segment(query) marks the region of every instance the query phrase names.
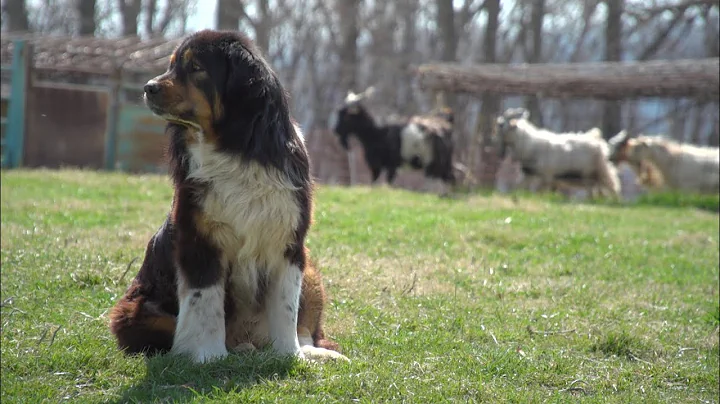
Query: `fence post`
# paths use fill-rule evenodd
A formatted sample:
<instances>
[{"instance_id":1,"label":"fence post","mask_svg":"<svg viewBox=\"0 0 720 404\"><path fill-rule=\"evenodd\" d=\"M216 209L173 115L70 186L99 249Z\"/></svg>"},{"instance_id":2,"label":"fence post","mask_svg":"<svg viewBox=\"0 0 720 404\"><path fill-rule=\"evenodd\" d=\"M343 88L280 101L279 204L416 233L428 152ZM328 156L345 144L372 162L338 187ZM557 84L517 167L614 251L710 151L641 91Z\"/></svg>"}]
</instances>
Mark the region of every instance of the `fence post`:
<instances>
[{"instance_id":1,"label":"fence post","mask_svg":"<svg viewBox=\"0 0 720 404\"><path fill-rule=\"evenodd\" d=\"M119 67L113 70L110 80L110 90L108 94L109 100L107 114L107 119L104 149L104 168L111 171L115 169L117 150L117 140L119 120L119 115L122 91L122 72Z\"/></svg>"},{"instance_id":2,"label":"fence post","mask_svg":"<svg viewBox=\"0 0 720 404\"><path fill-rule=\"evenodd\" d=\"M10 98L8 108L6 143L6 166L14 169L23 165L24 146L24 138L26 122L25 117L27 102L27 94L33 50L32 45L27 43L26 40L15 40L13 45L12 68Z\"/></svg>"}]
</instances>

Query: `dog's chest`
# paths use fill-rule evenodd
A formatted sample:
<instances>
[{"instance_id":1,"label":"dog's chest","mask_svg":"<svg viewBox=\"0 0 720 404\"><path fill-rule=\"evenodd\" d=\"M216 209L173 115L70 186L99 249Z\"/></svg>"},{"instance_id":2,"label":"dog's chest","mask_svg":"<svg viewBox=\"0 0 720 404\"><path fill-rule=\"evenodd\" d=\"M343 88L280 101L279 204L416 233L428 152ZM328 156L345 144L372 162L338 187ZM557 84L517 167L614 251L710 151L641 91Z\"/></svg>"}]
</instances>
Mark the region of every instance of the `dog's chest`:
<instances>
[{"instance_id":1,"label":"dog's chest","mask_svg":"<svg viewBox=\"0 0 720 404\"><path fill-rule=\"evenodd\" d=\"M207 145L191 145L190 177L207 183L207 190L199 201L207 233L221 251L232 271L231 278L237 275L247 279L241 283L257 284L258 271L277 270L285 264L284 252L294 240L294 232L298 225L300 212L293 185L283 173L273 167L264 166L255 162L244 162L237 156L215 152Z\"/></svg>"}]
</instances>

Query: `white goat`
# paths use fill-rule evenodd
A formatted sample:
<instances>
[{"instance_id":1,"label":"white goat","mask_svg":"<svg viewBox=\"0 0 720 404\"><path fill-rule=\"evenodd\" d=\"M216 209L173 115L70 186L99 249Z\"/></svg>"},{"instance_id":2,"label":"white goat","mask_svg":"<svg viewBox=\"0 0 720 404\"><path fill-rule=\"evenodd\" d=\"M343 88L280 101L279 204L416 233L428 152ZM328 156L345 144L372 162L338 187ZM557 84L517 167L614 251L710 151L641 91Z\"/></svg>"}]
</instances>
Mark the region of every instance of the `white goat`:
<instances>
[{"instance_id":1,"label":"white goat","mask_svg":"<svg viewBox=\"0 0 720 404\"><path fill-rule=\"evenodd\" d=\"M627 131L621 131L609 141L612 149L612 161L626 161L637 169L644 163L648 162L655 166L662 176L666 186L672 189L705 193L720 193L720 149L716 147L704 147L687 144L682 144L660 136L641 136L634 137L628 136Z\"/></svg>"},{"instance_id":2,"label":"white goat","mask_svg":"<svg viewBox=\"0 0 720 404\"><path fill-rule=\"evenodd\" d=\"M523 173L527 176L535 176L540 178L540 189L553 187L558 181L573 182L591 188L591 194L595 189L593 185L600 185L600 190L607 190L614 198L620 195L620 182L615 166L609 161L610 151L608 143L604 140L599 129L594 128L584 133L569 133L557 134L534 126L529 120L529 112L521 108L508 110L496 120L501 151L503 159L507 154L508 150L512 151L513 158L522 164Z\"/></svg>"}]
</instances>

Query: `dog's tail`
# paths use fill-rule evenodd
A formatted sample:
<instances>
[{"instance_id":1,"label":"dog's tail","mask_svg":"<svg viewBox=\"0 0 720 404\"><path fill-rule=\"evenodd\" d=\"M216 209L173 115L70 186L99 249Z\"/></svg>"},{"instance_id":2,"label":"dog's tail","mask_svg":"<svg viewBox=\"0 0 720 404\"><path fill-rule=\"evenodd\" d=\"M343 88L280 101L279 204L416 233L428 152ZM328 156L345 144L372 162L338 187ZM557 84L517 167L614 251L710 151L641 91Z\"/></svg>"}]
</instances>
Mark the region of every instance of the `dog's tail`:
<instances>
[{"instance_id":1,"label":"dog's tail","mask_svg":"<svg viewBox=\"0 0 720 404\"><path fill-rule=\"evenodd\" d=\"M176 318L150 303L145 302L142 297L131 298L126 294L110 312L110 329L117 339L118 347L127 354L143 354L150 356L168 352L172 347L174 334L176 326Z\"/></svg>"}]
</instances>

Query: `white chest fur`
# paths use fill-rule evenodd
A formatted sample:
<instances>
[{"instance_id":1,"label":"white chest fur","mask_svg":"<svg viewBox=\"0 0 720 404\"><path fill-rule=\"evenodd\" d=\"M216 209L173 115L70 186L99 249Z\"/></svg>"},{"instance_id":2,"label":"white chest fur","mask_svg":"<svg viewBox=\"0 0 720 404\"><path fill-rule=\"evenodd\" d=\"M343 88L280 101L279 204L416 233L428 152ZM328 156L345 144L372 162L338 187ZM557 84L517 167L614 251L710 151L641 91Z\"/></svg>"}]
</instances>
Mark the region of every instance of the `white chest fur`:
<instances>
[{"instance_id":1,"label":"white chest fur","mask_svg":"<svg viewBox=\"0 0 720 404\"><path fill-rule=\"evenodd\" d=\"M285 174L274 168L249 161L242 161L239 157L216 152L210 145L200 143L189 147L189 178L204 182L208 188L197 202L201 205L203 230L220 250L222 263L228 271L225 285L220 283L201 289L187 289L179 279L180 310L173 345L173 352L189 354L194 361L201 362L227 355L226 348L251 343L258 345L270 342L278 353L302 356L296 330L302 271L285 258L286 248L293 242L301 213L295 196L296 188ZM268 284L263 302L255 302L261 278ZM229 295L234 306L233 315L219 316Z\"/></svg>"},{"instance_id":2,"label":"white chest fur","mask_svg":"<svg viewBox=\"0 0 720 404\"><path fill-rule=\"evenodd\" d=\"M264 166L256 162L243 162L239 157L214 151L210 145L200 143L190 147L190 177L207 183L209 188L200 204L209 229L210 237L221 250L223 257L232 270L231 279L252 296L257 285L258 271L270 271L271 279L274 272L287 266L284 256L285 249L293 240L301 213L294 194L296 189L287 177L274 167Z\"/></svg>"}]
</instances>

